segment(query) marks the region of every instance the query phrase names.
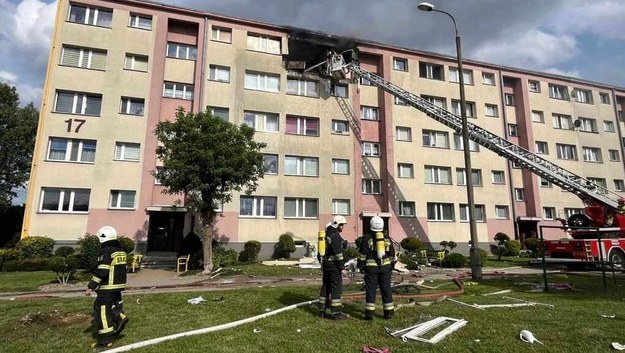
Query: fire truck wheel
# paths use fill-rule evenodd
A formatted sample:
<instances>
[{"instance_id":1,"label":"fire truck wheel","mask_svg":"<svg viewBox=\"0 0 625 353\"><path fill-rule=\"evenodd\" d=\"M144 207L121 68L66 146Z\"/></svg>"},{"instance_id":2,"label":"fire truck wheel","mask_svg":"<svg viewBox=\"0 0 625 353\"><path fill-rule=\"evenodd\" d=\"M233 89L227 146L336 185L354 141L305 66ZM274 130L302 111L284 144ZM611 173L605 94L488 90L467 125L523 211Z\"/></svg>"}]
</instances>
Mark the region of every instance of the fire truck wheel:
<instances>
[{"instance_id":1,"label":"fire truck wheel","mask_svg":"<svg viewBox=\"0 0 625 353\"><path fill-rule=\"evenodd\" d=\"M611 263L615 268L622 268L625 264L625 255L622 250L618 249L612 249L609 254L609 260Z\"/></svg>"}]
</instances>

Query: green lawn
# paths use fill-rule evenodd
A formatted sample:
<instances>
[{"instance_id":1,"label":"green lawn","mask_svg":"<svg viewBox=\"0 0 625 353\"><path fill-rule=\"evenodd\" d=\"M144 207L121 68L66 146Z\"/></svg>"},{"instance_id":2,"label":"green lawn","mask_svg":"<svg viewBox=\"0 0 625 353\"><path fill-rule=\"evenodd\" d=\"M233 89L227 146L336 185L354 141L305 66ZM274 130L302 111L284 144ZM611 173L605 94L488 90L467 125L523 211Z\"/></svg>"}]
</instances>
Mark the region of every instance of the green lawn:
<instances>
[{"instance_id":1,"label":"green lawn","mask_svg":"<svg viewBox=\"0 0 625 353\"><path fill-rule=\"evenodd\" d=\"M39 286L52 283L57 282L56 275L50 271L39 271L37 272L0 272L0 292L37 291Z\"/></svg>"},{"instance_id":2,"label":"green lawn","mask_svg":"<svg viewBox=\"0 0 625 353\"><path fill-rule=\"evenodd\" d=\"M503 256L501 260L497 260L497 256L489 256L487 261L485 263L484 267L487 268L491 267L496 268L512 267L517 266L522 266L527 265L530 260L536 260L535 258L521 257L509 257Z\"/></svg>"},{"instance_id":3,"label":"green lawn","mask_svg":"<svg viewBox=\"0 0 625 353\"><path fill-rule=\"evenodd\" d=\"M364 344L376 347L390 347L393 353L428 352L610 352L610 342L625 341L623 334L623 299L625 292L622 278L615 287L609 280L610 287L607 291L603 289L600 277L582 277L554 275L549 280L574 283L581 291L568 292L526 293L527 286L514 284L523 281L541 282L541 277L516 277L505 280L483 280L480 284L467 287L467 294L457 299L470 303L496 303L501 299L492 296L484 297L475 295L506 289L515 289L507 296L556 305L554 309L539 307L507 308L480 310L445 301L426 307L405 307L398 310L394 319L390 321L381 320L381 309L372 323L361 320L363 305L361 301L346 302L346 310L353 318L342 323L316 318L316 307L304 307L224 331L179 339L135 350L135 352L221 352L360 352ZM317 288L303 287L254 288L232 291L129 295L125 299L126 310L131 319L124 337L115 343L119 346L166 335L225 323L264 313L266 309L273 309L317 298ZM87 352L92 339L89 332L91 299L81 297L66 299L41 299L34 301L0 301L0 352ZM426 316L445 316L469 320L467 325L435 345L412 342L405 343L386 335L382 327L402 328L413 325ZM533 346L520 341L518 336L521 329L530 329L545 345ZM201 305L187 304L187 299L200 295L209 301ZM602 318L600 314L616 314L615 319ZM404 300L395 300L396 304L407 302ZM260 329L261 333L253 333L254 328ZM214 301L223 296L224 302ZM442 287L449 290L454 287Z\"/></svg>"}]
</instances>

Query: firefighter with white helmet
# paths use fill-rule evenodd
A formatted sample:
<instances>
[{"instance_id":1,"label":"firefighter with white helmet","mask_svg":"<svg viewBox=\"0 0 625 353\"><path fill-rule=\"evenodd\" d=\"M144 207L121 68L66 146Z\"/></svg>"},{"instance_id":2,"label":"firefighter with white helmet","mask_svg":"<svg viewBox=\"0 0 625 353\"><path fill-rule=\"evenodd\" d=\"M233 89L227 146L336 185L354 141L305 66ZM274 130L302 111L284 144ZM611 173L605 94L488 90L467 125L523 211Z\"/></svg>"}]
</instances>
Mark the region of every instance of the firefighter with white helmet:
<instances>
[{"instance_id":1,"label":"firefighter with white helmet","mask_svg":"<svg viewBox=\"0 0 625 353\"><path fill-rule=\"evenodd\" d=\"M340 234L343 230L344 226L347 222L344 216L338 215L333 217L332 221L327 227L325 231L325 254L319 253L322 270L322 285L319 298L319 313L320 317L325 317L328 302L330 303L330 307L333 319L338 320L343 320L348 317L342 311L341 295L342 293L342 273L344 269L343 240Z\"/></svg>"},{"instance_id":2,"label":"firefighter with white helmet","mask_svg":"<svg viewBox=\"0 0 625 353\"><path fill-rule=\"evenodd\" d=\"M375 309L375 299L377 287L379 286L382 298L383 305L384 319L390 319L394 313L394 306L392 297L391 282L391 274L395 258L395 251L392 243L390 239L384 232L384 222L382 218L378 216L373 216L370 221L370 232L364 236L360 244L359 253L359 268L364 269L364 277L366 293L365 308L365 320L373 320Z\"/></svg>"},{"instance_id":3,"label":"firefighter with white helmet","mask_svg":"<svg viewBox=\"0 0 625 353\"><path fill-rule=\"evenodd\" d=\"M123 312L122 303L123 303L121 293L125 288L127 274L126 267L126 253L122 248L117 238L117 232L113 226L104 226L97 230L95 234L100 242L101 248L101 256L85 294L89 297L94 290L97 294L94 304L94 316L98 324L97 341L93 346L97 348L107 347L111 346L115 335L121 333L128 321L128 316Z\"/></svg>"}]
</instances>

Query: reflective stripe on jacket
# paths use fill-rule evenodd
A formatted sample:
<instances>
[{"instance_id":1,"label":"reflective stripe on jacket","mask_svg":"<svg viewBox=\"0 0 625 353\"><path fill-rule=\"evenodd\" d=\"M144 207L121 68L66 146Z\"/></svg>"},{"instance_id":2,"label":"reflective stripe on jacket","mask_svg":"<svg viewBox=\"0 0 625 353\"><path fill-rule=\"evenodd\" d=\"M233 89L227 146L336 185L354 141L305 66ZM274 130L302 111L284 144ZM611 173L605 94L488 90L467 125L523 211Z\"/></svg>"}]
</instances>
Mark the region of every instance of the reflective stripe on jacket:
<instances>
[{"instance_id":1,"label":"reflective stripe on jacket","mask_svg":"<svg viewBox=\"0 0 625 353\"><path fill-rule=\"evenodd\" d=\"M120 291L125 289L127 273L126 267L127 257L126 253L123 251L117 240L112 240L102 244L102 255L100 260L91 280L88 285L88 288L99 291Z\"/></svg>"}]
</instances>

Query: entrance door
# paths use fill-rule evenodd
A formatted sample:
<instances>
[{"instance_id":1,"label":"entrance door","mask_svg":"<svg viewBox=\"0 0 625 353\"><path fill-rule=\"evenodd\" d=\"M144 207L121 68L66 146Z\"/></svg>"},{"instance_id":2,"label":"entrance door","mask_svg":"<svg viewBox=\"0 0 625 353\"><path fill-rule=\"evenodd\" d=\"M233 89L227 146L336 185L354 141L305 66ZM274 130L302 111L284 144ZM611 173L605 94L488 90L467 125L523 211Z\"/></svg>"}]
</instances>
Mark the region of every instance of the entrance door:
<instances>
[{"instance_id":1,"label":"entrance door","mask_svg":"<svg viewBox=\"0 0 625 353\"><path fill-rule=\"evenodd\" d=\"M177 252L183 237L183 232L185 212L151 212L150 214L148 238L148 251Z\"/></svg>"},{"instance_id":2,"label":"entrance door","mask_svg":"<svg viewBox=\"0 0 625 353\"><path fill-rule=\"evenodd\" d=\"M518 224L519 239L522 249L525 249L524 243L525 239L532 237L538 237L537 231L537 227L538 221L530 220L519 220L517 224Z\"/></svg>"}]
</instances>

